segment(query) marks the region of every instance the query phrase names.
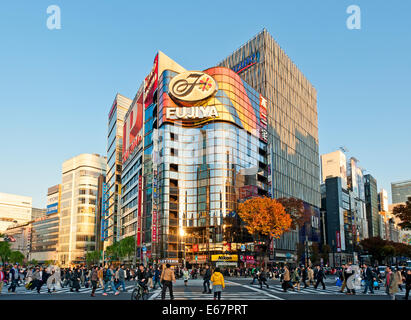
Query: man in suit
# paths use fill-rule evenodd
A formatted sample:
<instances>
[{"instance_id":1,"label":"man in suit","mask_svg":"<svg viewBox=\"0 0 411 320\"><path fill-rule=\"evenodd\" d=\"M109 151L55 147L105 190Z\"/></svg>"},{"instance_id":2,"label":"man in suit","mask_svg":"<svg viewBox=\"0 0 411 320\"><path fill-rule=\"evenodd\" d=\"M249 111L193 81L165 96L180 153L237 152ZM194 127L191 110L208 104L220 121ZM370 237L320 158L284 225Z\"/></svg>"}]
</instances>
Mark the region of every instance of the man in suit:
<instances>
[{"instance_id":1,"label":"man in suit","mask_svg":"<svg viewBox=\"0 0 411 320\"><path fill-rule=\"evenodd\" d=\"M317 288L320 282L322 285L324 291L326 288L324 283L325 275L324 270L319 266L317 266L316 281L316 285L315 283L314 289L318 289Z\"/></svg>"},{"instance_id":2,"label":"man in suit","mask_svg":"<svg viewBox=\"0 0 411 320\"><path fill-rule=\"evenodd\" d=\"M372 295L374 293L373 288L373 283L374 277L371 268L365 264L364 263L363 275L365 283L365 288L363 293L366 294L369 287L369 290Z\"/></svg>"}]
</instances>

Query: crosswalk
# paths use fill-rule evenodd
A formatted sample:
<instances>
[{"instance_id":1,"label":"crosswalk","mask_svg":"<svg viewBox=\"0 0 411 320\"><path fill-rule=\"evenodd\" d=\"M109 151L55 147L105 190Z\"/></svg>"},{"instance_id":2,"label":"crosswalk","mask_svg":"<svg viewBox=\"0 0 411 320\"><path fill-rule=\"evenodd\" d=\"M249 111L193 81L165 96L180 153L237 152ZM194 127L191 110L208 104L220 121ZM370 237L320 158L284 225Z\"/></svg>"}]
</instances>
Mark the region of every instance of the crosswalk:
<instances>
[{"instance_id":1,"label":"crosswalk","mask_svg":"<svg viewBox=\"0 0 411 320\"><path fill-rule=\"evenodd\" d=\"M77 294L91 294L92 289L91 287L87 288L80 288L78 293L74 290L72 293L69 287L56 287L56 290L48 293L48 289L46 285L43 285L40 291L40 294L70 294L76 295ZM31 290L27 290L22 284L21 286L16 288L16 293L10 292L8 290L8 286L4 286L1 294L4 295L21 295L19 294L30 295L30 294L39 295L36 289ZM126 290L131 293L131 292L135 285L129 285L125 286ZM100 293L101 294L103 293L103 289L101 287L96 290L96 294ZM107 292L109 294L113 294L113 290L108 287Z\"/></svg>"},{"instance_id":2,"label":"crosswalk","mask_svg":"<svg viewBox=\"0 0 411 320\"><path fill-rule=\"evenodd\" d=\"M270 284L268 289L264 285L262 289L275 294L281 293L284 294L299 295L304 294L337 295L341 295L340 290L341 288L331 284L329 285L326 284L326 289L324 290L320 284L316 290L313 286L306 288L301 287L299 292L296 287L295 291L288 289L286 293L283 290L281 284ZM378 290L374 290L374 295L386 295L385 289L386 288L382 287ZM356 291L356 295L370 295L370 293L365 294L363 293L364 287L360 287L362 288ZM396 295L400 296L405 295L405 290L399 291ZM260 288L258 284L258 286L248 285L251 287L255 287ZM346 293L346 288L345 291Z\"/></svg>"},{"instance_id":3,"label":"crosswalk","mask_svg":"<svg viewBox=\"0 0 411 320\"><path fill-rule=\"evenodd\" d=\"M272 300L272 298L264 294L254 294L250 295L250 292L231 292L223 291L221 297L222 300ZM203 294L200 292L190 292L174 291L174 300L214 300L214 294ZM161 300L161 291L159 290L155 292L149 298L149 300ZM168 290L166 294L166 299L170 298Z\"/></svg>"}]
</instances>

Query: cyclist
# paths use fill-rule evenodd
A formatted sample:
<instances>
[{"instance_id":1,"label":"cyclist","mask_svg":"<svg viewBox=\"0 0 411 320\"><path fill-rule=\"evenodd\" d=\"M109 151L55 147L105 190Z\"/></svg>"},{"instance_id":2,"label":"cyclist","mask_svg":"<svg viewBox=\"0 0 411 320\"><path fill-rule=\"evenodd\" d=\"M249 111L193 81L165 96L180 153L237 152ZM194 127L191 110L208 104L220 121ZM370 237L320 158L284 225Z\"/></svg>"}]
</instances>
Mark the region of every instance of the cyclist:
<instances>
[{"instance_id":1,"label":"cyclist","mask_svg":"<svg viewBox=\"0 0 411 320\"><path fill-rule=\"evenodd\" d=\"M148 283L148 274L144 266L144 264L140 264L137 273L137 281L139 285L143 288L144 292L148 293L147 281Z\"/></svg>"}]
</instances>

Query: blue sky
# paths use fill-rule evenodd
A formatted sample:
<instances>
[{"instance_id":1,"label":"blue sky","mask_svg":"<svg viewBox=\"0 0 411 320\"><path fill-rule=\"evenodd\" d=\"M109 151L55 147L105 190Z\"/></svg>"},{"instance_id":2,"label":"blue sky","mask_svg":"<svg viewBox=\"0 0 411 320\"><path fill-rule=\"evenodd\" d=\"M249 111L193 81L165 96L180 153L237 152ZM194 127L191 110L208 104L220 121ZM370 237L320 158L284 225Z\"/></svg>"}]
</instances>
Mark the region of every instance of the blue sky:
<instances>
[{"instance_id":1,"label":"blue sky","mask_svg":"<svg viewBox=\"0 0 411 320\"><path fill-rule=\"evenodd\" d=\"M0 3L0 191L32 196L34 206L45 207L47 187L60 183L62 161L81 153L106 153L107 113L117 92L133 98L142 80L150 70L155 53L160 49L188 69L203 69L213 66L265 27L316 88L318 92L320 154L330 152L343 146L377 179L379 188L383 187L390 191L390 182L411 178L411 79L411 1L350 0L296 1L193 1L77 1L37 0L33 1L10 1ZM351 3L361 7L361 30L350 30L346 28L347 8ZM48 5L60 5L62 29L50 30L46 27Z\"/></svg>"}]
</instances>

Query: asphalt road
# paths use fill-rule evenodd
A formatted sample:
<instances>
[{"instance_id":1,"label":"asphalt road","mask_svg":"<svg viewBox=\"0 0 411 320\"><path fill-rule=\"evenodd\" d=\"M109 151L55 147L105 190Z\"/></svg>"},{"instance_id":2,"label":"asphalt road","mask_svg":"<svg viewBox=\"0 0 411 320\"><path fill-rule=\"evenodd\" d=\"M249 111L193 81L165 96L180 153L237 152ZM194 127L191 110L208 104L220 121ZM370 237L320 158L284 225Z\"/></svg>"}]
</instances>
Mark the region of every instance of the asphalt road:
<instances>
[{"instance_id":1,"label":"asphalt road","mask_svg":"<svg viewBox=\"0 0 411 320\"><path fill-rule=\"evenodd\" d=\"M363 288L358 291L356 295L347 295L339 293L339 287L335 286L335 277L326 279L326 289L324 290L319 286L316 291L312 286L300 291L291 291L283 292L279 280L268 280L269 288L264 287L261 289L257 282L253 285L250 284L251 279L237 278L226 278L226 287L222 294L222 300L389 300L389 298L385 293L384 286L379 290L375 290L373 294L362 294ZM103 296L101 287L96 292L96 297L90 297L91 288L81 288L79 292L70 292L70 288L61 288L52 293L47 293L47 287L43 286L40 295L35 291L26 290L23 286L17 288L16 293L7 292L7 287L4 287L0 298L0 300L131 300L131 292L134 287L134 282L127 282L126 285L127 292L121 292L119 295L115 296L112 290L107 296ZM190 279L186 288L182 280L178 280L174 286L174 295L176 300L213 300L213 294L202 294L203 287L201 279ZM149 300L156 300L161 299L161 289L150 290ZM405 294L405 290L397 294L397 299L402 299ZM169 294L167 290L166 299L169 299Z\"/></svg>"}]
</instances>

